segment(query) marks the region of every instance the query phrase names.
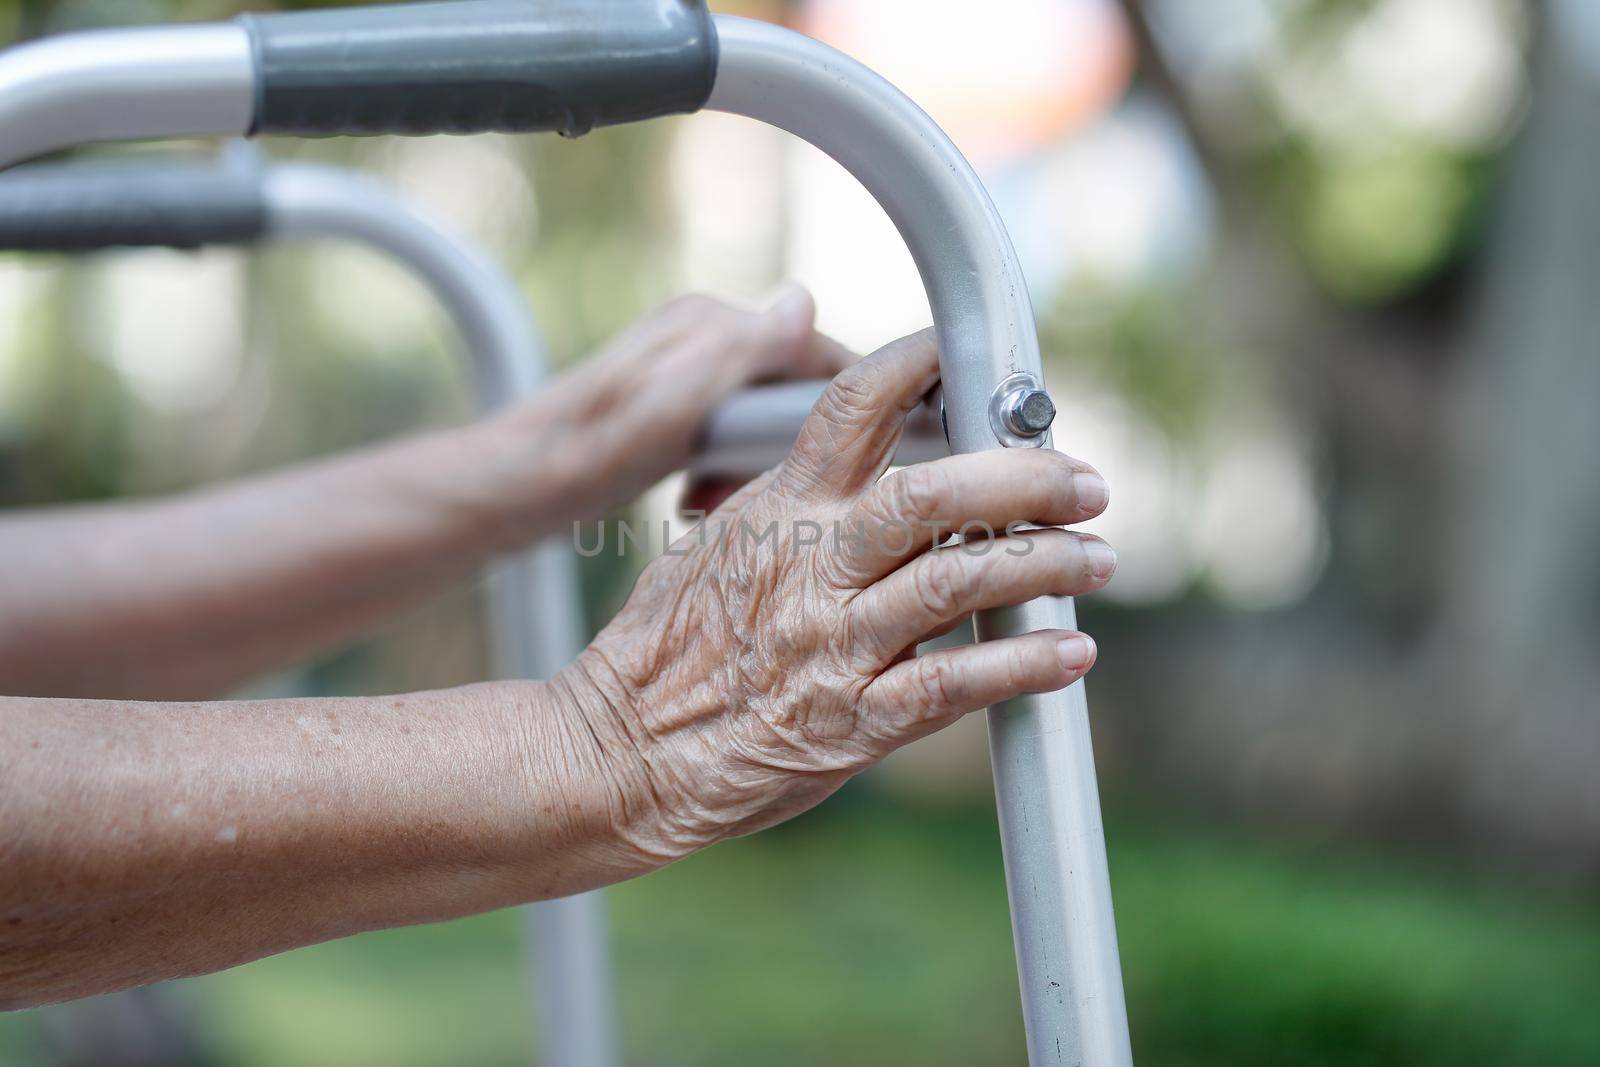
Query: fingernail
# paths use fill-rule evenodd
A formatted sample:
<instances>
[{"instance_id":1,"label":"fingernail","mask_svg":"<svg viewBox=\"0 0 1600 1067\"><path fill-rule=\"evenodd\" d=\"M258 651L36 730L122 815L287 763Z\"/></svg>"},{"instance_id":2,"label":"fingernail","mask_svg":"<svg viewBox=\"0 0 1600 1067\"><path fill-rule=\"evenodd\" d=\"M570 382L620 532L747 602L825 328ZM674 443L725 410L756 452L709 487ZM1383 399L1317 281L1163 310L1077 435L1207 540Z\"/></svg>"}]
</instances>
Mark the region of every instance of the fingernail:
<instances>
[{"instance_id":1,"label":"fingernail","mask_svg":"<svg viewBox=\"0 0 1600 1067\"><path fill-rule=\"evenodd\" d=\"M1073 487L1077 503L1081 511L1088 513L1098 513L1104 509L1109 501L1109 488L1103 477L1096 473L1080 472L1073 475Z\"/></svg>"},{"instance_id":2,"label":"fingernail","mask_svg":"<svg viewBox=\"0 0 1600 1067\"><path fill-rule=\"evenodd\" d=\"M1060 640L1057 646L1058 658L1064 668L1071 671L1078 671L1086 669L1093 663L1096 653L1095 643L1086 635L1079 634Z\"/></svg>"},{"instance_id":3,"label":"fingernail","mask_svg":"<svg viewBox=\"0 0 1600 1067\"><path fill-rule=\"evenodd\" d=\"M1108 580L1116 570L1118 559L1117 554L1106 542L1093 538L1085 538L1082 542L1087 559L1091 576L1098 580Z\"/></svg>"}]
</instances>

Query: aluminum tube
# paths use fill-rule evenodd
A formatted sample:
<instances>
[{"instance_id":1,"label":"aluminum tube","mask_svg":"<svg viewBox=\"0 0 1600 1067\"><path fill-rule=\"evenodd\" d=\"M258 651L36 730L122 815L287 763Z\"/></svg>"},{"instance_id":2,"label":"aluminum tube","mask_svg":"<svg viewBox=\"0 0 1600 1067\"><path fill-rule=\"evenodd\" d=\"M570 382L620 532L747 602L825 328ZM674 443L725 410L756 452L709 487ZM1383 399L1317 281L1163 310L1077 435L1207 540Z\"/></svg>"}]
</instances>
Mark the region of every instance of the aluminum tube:
<instances>
[{"instance_id":1,"label":"aluminum tube","mask_svg":"<svg viewBox=\"0 0 1600 1067\"><path fill-rule=\"evenodd\" d=\"M195 25L83 32L46 38L0 52L0 168L70 146L108 140L215 135L243 135L250 129L255 105L254 67L248 38L241 26L222 24Z\"/></svg>"},{"instance_id":2,"label":"aluminum tube","mask_svg":"<svg viewBox=\"0 0 1600 1067\"><path fill-rule=\"evenodd\" d=\"M700 439L692 467L696 474L723 477L749 477L769 469L785 459L806 417L826 387L826 382L794 382L750 388L732 397L714 411ZM907 418L906 430L895 456L895 464L907 465L950 455L950 449L943 432L937 407L927 403Z\"/></svg>"},{"instance_id":3,"label":"aluminum tube","mask_svg":"<svg viewBox=\"0 0 1600 1067\"><path fill-rule=\"evenodd\" d=\"M721 48L718 80L707 107L762 120L803 138L843 164L879 201L907 243L927 289L942 349L942 378L950 442L957 453L998 447L989 418L991 395L1008 375L1025 371L1043 381L1036 331L1024 280L1008 235L980 180L938 125L888 82L834 49L779 27L732 17L716 18ZM1080 682L1061 693L1026 697L995 706L989 713L990 741L1030 1061L1035 1065L1075 1063L1103 1067L1132 1063L1084 688ZM979 639L1076 624L1070 599L1046 598L1009 610L983 613L976 622Z\"/></svg>"},{"instance_id":4,"label":"aluminum tube","mask_svg":"<svg viewBox=\"0 0 1600 1067\"><path fill-rule=\"evenodd\" d=\"M308 164L279 164L265 170L262 184L268 234L298 238L345 238L373 247L404 263L419 276L446 307L462 335L472 363L472 377L480 409L490 410L536 391L547 381L547 359L521 292L496 261L467 238L453 232L394 195L380 183L342 169Z\"/></svg>"},{"instance_id":5,"label":"aluminum tube","mask_svg":"<svg viewBox=\"0 0 1600 1067\"><path fill-rule=\"evenodd\" d=\"M520 290L502 268L474 243L431 220L375 182L338 169L309 165L280 165L267 171L263 184L268 231L278 236L310 238L339 236L365 243L408 265L445 304L466 341L480 410L491 410L532 394L546 382L548 361ZM603 894L594 892L531 905L526 923L537 990L541 1062L552 1067L610 1067L618 1062L617 1033ZM507 678L548 678L576 657L586 640L575 553L562 539L553 538L524 552L495 561L489 569L490 612L497 674Z\"/></svg>"}]
</instances>

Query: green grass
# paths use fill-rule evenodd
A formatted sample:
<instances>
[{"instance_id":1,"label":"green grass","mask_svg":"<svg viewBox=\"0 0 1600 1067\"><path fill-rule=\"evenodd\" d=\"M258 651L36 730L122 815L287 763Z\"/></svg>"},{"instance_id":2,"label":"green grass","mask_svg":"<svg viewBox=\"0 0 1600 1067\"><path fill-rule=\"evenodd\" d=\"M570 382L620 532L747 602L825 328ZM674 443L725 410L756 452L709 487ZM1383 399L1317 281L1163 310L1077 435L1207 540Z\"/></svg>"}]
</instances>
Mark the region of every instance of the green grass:
<instances>
[{"instance_id":1,"label":"green grass","mask_svg":"<svg viewBox=\"0 0 1600 1067\"><path fill-rule=\"evenodd\" d=\"M1334 854L1139 819L1114 822L1112 863L1136 1053L1145 1064L1492 1064L1553 1066L1600 1064L1600 906L1478 882L1405 862L1358 853ZM1024 1061L1011 949L992 813L983 809L921 809L896 805L854 788L822 811L779 830L719 848L615 891L611 897L630 1062L658 1067L713 1064L1010 1064ZM442 926L370 935L289 954L178 987L199 1003L220 1059L232 1065L526 1063L531 1024L523 1004L513 915L503 913ZM0 1045L21 1062L27 1016L0 1021Z\"/></svg>"}]
</instances>

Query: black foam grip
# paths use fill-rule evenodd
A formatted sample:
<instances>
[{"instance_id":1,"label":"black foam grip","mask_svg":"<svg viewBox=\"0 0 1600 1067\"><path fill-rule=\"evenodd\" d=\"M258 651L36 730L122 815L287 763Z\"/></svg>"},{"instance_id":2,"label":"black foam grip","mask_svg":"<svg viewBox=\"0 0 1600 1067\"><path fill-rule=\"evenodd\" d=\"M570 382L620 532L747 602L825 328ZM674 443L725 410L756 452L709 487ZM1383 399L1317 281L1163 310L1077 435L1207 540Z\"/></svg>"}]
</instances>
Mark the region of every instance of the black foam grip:
<instances>
[{"instance_id":1,"label":"black foam grip","mask_svg":"<svg viewBox=\"0 0 1600 1067\"><path fill-rule=\"evenodd\" d=\"M698 110L710 95L717 64L717 36L703 0L460 0L241 17L254 42L259 92L253 132L300 135L407 134L554 131L573 138L597 127Z\"/></svg>"},{"instance_id":2,"label":"black foam grip","mask_svg":"<svg viewBox=\"0 0 1600 1067\"><path fill-rule=\"evenodd\" d=\"M0 174L0 250L80 252L117 247L165 247L191 249L210 244L237 244L257 240L264 232L265 218L259 175L246 171L233 171L205 163L39 164Z\"/></svg>"}]
</instances>

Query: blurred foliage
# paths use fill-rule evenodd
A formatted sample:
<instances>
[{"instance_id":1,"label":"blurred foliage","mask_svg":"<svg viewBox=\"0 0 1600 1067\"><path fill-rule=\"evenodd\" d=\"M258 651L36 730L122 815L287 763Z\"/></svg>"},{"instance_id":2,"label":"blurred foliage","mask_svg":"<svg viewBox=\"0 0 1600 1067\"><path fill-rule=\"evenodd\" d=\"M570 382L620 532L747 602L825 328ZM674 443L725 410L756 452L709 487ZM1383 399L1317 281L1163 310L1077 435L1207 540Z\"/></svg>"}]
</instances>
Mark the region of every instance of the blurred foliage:
<instances>
[{"instance_id":1,"label":"blurred foliage","mask_svg":"<svg viewBox=\"0 0 1600 1067\"><path fill-rule=\"evenodd\" d=\"M1462 154L1423 144L1398 145L1370 156L1332 152L1301 139L1288 138L1269 164L1282 206L1313 275L1334 297L1356 304L1376 304L1402 297L1425 285L1453 264L1476 231L1492 171L1492 157Z\"/></svg>"},{"instance_id":2,"label":"blurred foliage","mask_svg":"<svg viewBox=\"0 0 1600 1067\"><path fill-rule=\"evenodd\" d=\"M1042 305L1037 312L1041 348L1056 362L1088 376L1117 395L1129 399L1171 436L1184 442L1194 438L1206 413L1214 408L1217 384L1231 371L1233 357L1201 323L1195 305L1200 296L1191 284L1179 281L1119 289L1083 279Z\"/></svg>"},{"instance_id":3,"label":"blurred foliage","mask_svg":"<svg viewBox=\"0 0 1600 1067\"><path fill-rule=\"evenodd\" d=\"M1600 910L1591 902L1480 884L1458 871L1263 841L1126 816L1109 833L1136 1048L1145 1062L1180 1064L1593 1064L1600 1061ZM1023 1060L1013 961L992 810L897 807L866 786L791 826L715 849L613 892L624 1022L633 1062L654 1064L1011 1063ZM24 503L161 491L256 471L463 415L466 401L443 317L381 350L330 336L321 309L340 299L303 249L278 249L250 260L247 363L262 369L216 411L176 417L145 409L87 338L96 264L29 260L52 275L47 297L25 303L11 326L37 355L3 372L29 401L0 405L0 499ZM221 1063L525 1063L528 1019L511 913L338 941L181 985L199 1004ZM1497 145L1466 149L1377 128L1357 152L1299 126L1263 93L1256 105L1268 128L1246 151L1247 199L1274 212L1318 283L1336 298L1364 306L1399 300L1445 270L1470 242ZM599 132L576 143L522 138L499 145L529 179L538 239L517 242L514 265L559 362L572 362L673 287L673 219L660 181L673 123ZM1043 347L1152 414L1169 435L1188 438L1214 405L1217 382L1244 376L1196 278L1121 289L1089 279L1040 300ZM447 684L477 675L477 606L463 593L414 628L327 661L300 683L321 692ZM85 25L229 16L241 5L224 0L0 0L0 32L12 37ZM1313 55L1348 32L1376 0L1280 4L1287 55ZM271 142L271 154L385 169L394 141ZM0 1063L37 1063L30 1018L0 1018ZM614 567L592 575L599 600L613 603L629 574ZM419 286L397 277L400 305L427 300Z\"/></svg>"},{"instance_id":4,"label":"blurred foliage","mask_svg":"<svg viewBox=\"0 0 1600 1067\"><path fill-rule=\"evenodd\" d=\"M1512 892L1421 861L1397 866L1336 845L1312 848L1123 816L1108 829L1135 1051L1146 1064L1245 1067L1346 1065L1586 1067L1600 1061L1600 909L1558 894ZM1024 1062L1012 954L992 809L901 806L857 784L830 805L783 828L718 847L611 893L628 1062L667 1067L715 1064L1007 1064ZM203 1008L210 1041L223 1065L526 1063L530 1024L512 912L457 923L376 934L316 947L177 986ZM34 1038L25 1015L0 1020L0 1063L27 1064Z\"/></svg>"},{"instance_id":5,"label":"blurred foliage","mask_svg":"<svg viewBox=\"0 0 1600 1067\"><path fill-rule=\"evenodd\" d=\"M1430 282L1455 261L1479 227L1493 170L1509 129L1490 129L1452 142L1371 106L1339 99L1339 75L1323 73L1326 110L1335 115L1347 108L1353 115L1311 121L1286 106L1283 92L1261 91L1258 107L1269 119L1255 161L1314 277L1335 297L1362 306L1400 299ZM1316 71L1335 66L1339 53L1383 5L1377 0L1306 0L1281 6L1276 62L1287 69ZM1512 40L1522 24L1521 3L1504 3L1500 21Z\"/></svg>"}]
</instances>

